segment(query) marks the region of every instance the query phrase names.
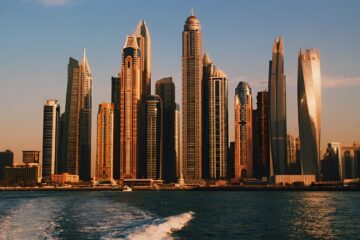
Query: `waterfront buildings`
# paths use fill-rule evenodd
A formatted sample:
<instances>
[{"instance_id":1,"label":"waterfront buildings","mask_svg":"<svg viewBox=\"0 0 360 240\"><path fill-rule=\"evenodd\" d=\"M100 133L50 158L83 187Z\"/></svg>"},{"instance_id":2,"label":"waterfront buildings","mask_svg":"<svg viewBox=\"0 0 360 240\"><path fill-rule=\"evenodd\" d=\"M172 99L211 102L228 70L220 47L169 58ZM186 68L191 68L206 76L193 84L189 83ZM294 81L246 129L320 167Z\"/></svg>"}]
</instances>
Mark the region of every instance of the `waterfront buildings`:
<instances>
[{"instance_id":1,"label":"waterfront buildings","mask_svg":"<svg viewBox=\"0 0 360 240\"><path fill-rule=\"evenodd\" d=\"M341 157L344 168L343 172L344 178L349 179L355 178L359 178L360 176L360 145L355 143L351 146L342 146L341 149Z\"/></svg>"},{"instance_id":2,"label":"waterfront buildings","mask_svg":"<svg viewBox=\"0 0 360 240\"><path fill-rule=\"evenodd\" d=\"M267 91L262 91L257 93L257 108L254 112L253 119L253 149L254 171L254 176L258 178L269 177L270 173L270 156L269 133L269 95Z\"/></svg>"},{"instance_id":3,"label":"waterfront buildings","mask_svg":"<svg viewBox=\"0 0 360 240\"><path fill-rule=\"evenodd\" d=\"M187 18L184 26L184 30L182 34L182 132L182 144L183 150L182 154L184 167L184 176L186 182L194 182L202 180L202 97L202 35L200 21L196 16L191 15Z\"/></svg>"},{"instance_id":4,"label":"waterfront buildings","mask_svg":"<svg viewBox=\"0 0 360 240\"><path fill-rule=\"evenodd\" d=\"M321 112L321 83L320 60L320 51L317 49L307 49L303 52L299 49L298 60L298 115L302 164L302 174L312 174L319 175L320 144Z\"/></svg>"},{"instance_id":5,"label":"waterfront buildings","mask_svg":"<svg viewBox=\"0 0 360 240\"><path fill-rule=\"evenodd\" d=\"M13 184L23 186L34 185L39 182L41 181L41 174L40 170L39 165L38 163L29 163L25 164L17 164L10 167L5 167L4 172L4 182L11 185Z\"/></svg>"},{"instance_id":6,"label":"waterfront buildings","mask_svg":"<svg viewBox=\"0 0 360 240\"><path fill-rule=\"evenodd\" d=\"M139 157L140 139L138 132L138 120L141 109L140 107L141 103L141 66L140 49L137 43L136 35L128 35L122 52L122 59L121 72L119 73L120 83L120 107L119 109L120 113L119 117L120 123L120 178L128 178L135 179L137 176L137 162Z\"/></svg>"},{"instance_id":7,"label":"waterfront buildings","mask_svg":"<svg viewBox=\"0 0 360 240\"><path fill-rule=\"evenodd\" d=\"M155 88L155 93L161 98L162 104L162 131L163 131L161 143L163 147L163 180L167 183L171 182L175 182L177 177L176 170L178 164L179 153L177 149L179 144L179 138L177 138L176 134L179 129L176 129L178 123L176 121L176 114L175 91L175 85L171 77L167 77L156 81Z\"/></svg>"},{"instance_id":8,"label":"waterfront buildings","mask_svg":"<svg viewBox=\"0 0 360 240\"><path fill-rule=\"evenodd\" d=\"M328 146L324 155L324 157L321 161L321 174L322 180L327 181L342 181L344 178L344 167L345 167L341 158L341 148L340 143L334 142L330 142L332 143L328 143Z\"/></svg>"},{"instance_id":9,"label":"waterfront buildings","mask_svg":"<svg viewBox=\"0 0 360 240\"><path fill-rule=\"evenodd\" d=\"M111 101L113 105L114 109L114 121L113 140L113 178L116 179L120 179L120 93L121 79L118 77L112 77L111 90Z\"/></svg>"},{"instance_id":10,"label":"waterfront buildings","mask_svg":"<svg viewBox=\"0 0 360 240\"><path fill-rule=\"evenodd\" d=\"M97 118L97 142L96 165L96 180L100 182L107 181L113 181L113 147L114 115L114 106L110 103L100 103Z\"/></svg>"},{"instance_id":11,"label":"waterfront buildings","mask_svg":"<svg viewBox=\"0 0 360 240\"><path fill-rule=\"evenodd\" d=\"M74 175L80 175L81 180L90 180L91 160L91 116L92 82L92 77L89 65L86 56L85 49L84 51L83 59L80 65L76 59L70 57L68 67L68 78L65 110L63 120L64 121L62 141L62 159L64 162L64 171Z\"/></svg>"},{"instance_id":12,"label":"waterfront buildings","mask_svg":"<svg viewBox=\"0 0 360 240\"><path fill-rule=\"evenodd\" d=\"M275 39L272 52L272 59L269 63L269 106L270 136L271 158L274 174L286 174L287 152L287 143L286 138L287 134L286 115L286 78L284 72L284 45L282 35L277 39Z\"/></svg>"},{"instance_id":13,"label":"waterfront buildings","mask_svg":"<svg viewBox=\"0 0 360 240\"><path fill-rule=\"evenodd\" d=\"M57 100L47 100L44 106L43 115L43 141L42 150L43 148L42 155L42 178L50 180L51 179L51 175L57 173L57 168L58 170L57 164L59 160L58 158L59 144L59 128L60 106Z\"/></svg>"},{"instance_id":14,"label":"waterfront buildings","mask_svg":"<svg viewBox=\"0 0 360 240\"><path fill-rule=\"evenodd\" d=\"M146 150L145 154L146 158L146 178L151 179L162 179L163 175L163 149L162 140L163 136L162 129L162 121L163 123L162 114L162 102L160 97L156 95L147 95L145 102L145 121L146 131L145 135L146 143Z\"/></svg>"},{"instance_id":15,"label":"waterfront buildings","mask_svg":"<svg viewBox=\"0 0 360 240\"><path fill-rule=\"evenodd\" d=\"M252 117L253 113L252 106L252 101L251 88L247 82L240 82L237 87L235 91L234 107L235 121L235 158L234 162L235 172L235 179L243 179L248 178L253 176L253 126Z\"/></svg>"},{"instance_id":16,"label":"waterfront buildings","mask_svg":"<svg viewBox=\"0 0 360 240\"><path fill-rule=\"evenodd\" d=\"M202 166L203 170L203 178L208 179L225 179L227 175L226 170L228 143L228 82L226 74L221 70L216 68L212 62L209 55L205 53L203 60L203 141L203 162Z\"/></svg>"},{"instance_id":17,"label":"waterfront buildings","mask_svg":"<svg viewBox=\"0 0 360 240\"><path fill-rule=\"evenodd\" d=\"M227 178L229 179L233 179L235 177L234 173L234 169L235 151L235 142L230 142L228 149L227 169Z\"/></svg>"},{"instance_id":18,"label":"waterfront buildings","mask_svg":"<svg viewBox=\"0 0 360 240\"><path fill-rule=\"evenodd\" d=\"M14 154L11 150L7 150L5 151L1 151L0 154L0 180L3 180L4 178L4 171L5 167L11 167L13 165L14 159Z\"/></svg>"}]
</instances>

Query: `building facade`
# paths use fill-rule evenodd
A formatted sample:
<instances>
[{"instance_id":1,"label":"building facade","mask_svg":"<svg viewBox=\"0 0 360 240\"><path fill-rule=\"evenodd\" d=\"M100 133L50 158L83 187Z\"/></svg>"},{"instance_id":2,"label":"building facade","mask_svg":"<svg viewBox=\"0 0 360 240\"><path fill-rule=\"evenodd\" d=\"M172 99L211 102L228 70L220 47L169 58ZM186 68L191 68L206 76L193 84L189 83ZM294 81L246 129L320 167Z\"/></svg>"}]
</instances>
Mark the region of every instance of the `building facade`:
<instances>
[{"instance_id":1,"label":"building facade","mask_svg":"<svg viewBox=\"0 0 360 240\"><path fill-rule=\"evenodd\" d=\"M51 175L57 173L57 169L58 169L57 165L59 160L58 158L59 144L59 128L60 106L57 100L47 100L44 106L43 115L43 143L42 148L43 146L42 157L42 178L45 179L51 180Z\"/></svg>"},{"instance_id":2,"label":"building facade","mask_svg":"<svg viewBox=\"0 0 360 240\"><path fill-rule=\"evenodd\" d=\"M175 137L176 129L176 114L175 91L175 85L171 77L167 77L156 81L155 89L155 93L161 98L162 103L163 123L162 127L163 131L162 146L167 146L163 148L163 180L168 183L172 182L176 182L177 177L176 172L177 161L176 150L176 141Z\"/></svg>"},{"instance_id":3,"label":"building facade","mask_svg":"<svg viewBox=\"0 0 360 240\"><path fill-rule=\"evenodd\" d=\"M102 181L113 181L113 140L114 134L113 136L114 128L114 106L110 103L100 103L97 118L97 142L96 165L96 180L101 182Z\"/></svg>"},{"instance_id":4,"label":"building facade","mask_svg":"<svg viewBox=\"0 0 360 240\"><path fill-rule=\"evenodd\" d=\"M203 170L203 178L210 179L225 179L227 175L227 161L228 139L228 82L226 74L222 71L216 68L212 62L209 55L205 53L203 60L203 138L203 162L202 166Z\"/></svg>"},{"instance_id":5,"label":"building facade","mask_svg":"<svg viewBox=\"0 0 360 240\"><path fill-rule=\"evenodd\" d=\"M240 82L237 87L235 91L234 107L235 121L235 158L234 163L235 179L245 179L253 176L253 126L252 115L253 117L251 88L247 82Z\"/></svg>"},{"instance_id":6,"label":"building facade","mask_svg":"<svg viewBox=\"0 0 360 240\"><path fill-rule=\"evenodd\" d=\"M320 60L320 51L317 49L308 49L303 52L299 49L298 62L298 117L300 138L302 165L302 174L312 174L319 175L320 145L321 114L321 83Z\"/></svg>"},{"instance_id":7,"label":"building facade","mask_svg":"<svg viewBox=\"0 0 360 240\"><path fill-rule=\"evenodd\" d=\"M175 135L175 146L176 166L176 175L178 182L182 182L184 181L183 176L183 164L181 150L181 144L180 146L181 140L181 132L180 128L181 124L180 117L180 105L176 103L175 104Z\"/></svg>"},{"instance_id":8,"label":"building facade","mask_svg":"<svg viewBox=\"0 0 360 240\"><path fill-rule=\"evenodd\" d=\"M184 167L184 173L185 181L190 182L196 182L202 180L202 98L202 35L200 22L197 17L192 15L187 18L182 35L182 132L182 143L183 150L182 154Z\"/></svg>"},{"instance_id":9,"label":"building facade","mask_svg":"<svg viewBox=\"0 0 360 240\"><path fill-rule=\"evenodd\" d=\"M269 63L269 108L270 134L271 160L273 167L273 174L286 174L287 154L287 142L286 138L287 134L286 105L286 78L284 72L284 45L282 37L281 35L278 39L275 39L272 52L272 59Z\"/></svg>"},{"instance_id":10,"label":"building facade","mask_svg":"<svg viewBox=\"0 0 360 240\"><path fill-rule=\"evenodd\" d=\"M344 166L341 157L341 148L340 143L334 142L330 142L332 143L329 143L323 158L321 161L321 180L328 181L342 181L344 178Z\"/></svg>"},{"instance_id":11,"label":"building facade","mask_svg":"<svg viewBox=\"0 0 360 240\"><path fill-rule=\"evenodd\" d=\"M4 179L4 175L5 167L11 167L13 165L14 161L14 154L11 150L8 150L0 152L0 180L2 180Z\"/></svg>"},{"instance_id":12,"label":"building facade","mask_svg":"<svg viewBox=\"0 0 360 240\"><path fill-rule=\"evenodd\" d=\"M120 93L121 79L118 77L112 77L112 80L111 101L113 105L114 109L114 122L113 141L113 178L116 179L120 179Z\"/></svg>"},{"instance_id":13,"label":"building facade","mask_svg":"<svg viewBox=\"0 0 360 240\"><path fill-rule=\"evenodd\" d=\"M162 129L162 124L163 120L162 115L162 102L160 97L156 95L148 95L146 98L145 113L146 135L145 133L146 145L146 150L145 154L146 158L146 178L153 179L163 179L163 145L162 136L163 138Z\"/></svg>"},{"instance_id":14,"label":"building facade","mask_svg":"<svg viewBox=\"0 0 360 240\"><path fill-rule=\"evenodd\" d=\"M121 71L118 77L121 79L120 92L120 172L120 178L125 179L135 179L137 176L137 164L139 156L139 148L140 138L138 133L138 129L139 121L138 123L139 114L141 114L141 65L140 50L137 43L136 35L128 35L122 53L122 62Z\"/></svg>"}]
</instances>

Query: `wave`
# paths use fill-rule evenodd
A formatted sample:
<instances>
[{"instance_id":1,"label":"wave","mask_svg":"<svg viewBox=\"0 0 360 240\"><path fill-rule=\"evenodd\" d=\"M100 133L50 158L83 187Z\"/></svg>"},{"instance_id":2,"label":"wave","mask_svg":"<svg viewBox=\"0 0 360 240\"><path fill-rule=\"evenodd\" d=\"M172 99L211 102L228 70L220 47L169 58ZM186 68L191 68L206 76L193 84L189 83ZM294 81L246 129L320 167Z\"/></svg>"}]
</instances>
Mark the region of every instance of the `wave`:
<instances>
[{"instance_id":1,"label":"wave","mask_svg":"<svg viewBox=\"0 0 360 240\"><path fill-rule=\"evenodd\" d=\"M137 231L129 235L128 240L142 240L151 239L155 240L160 239L174 239L170 236L173 232L181 230L184 227L193 219L194 213L190 211L178 215L167 217L162 220L158 220L154 223L150 225L146 225Z\"/></svg>"}]
</instances>

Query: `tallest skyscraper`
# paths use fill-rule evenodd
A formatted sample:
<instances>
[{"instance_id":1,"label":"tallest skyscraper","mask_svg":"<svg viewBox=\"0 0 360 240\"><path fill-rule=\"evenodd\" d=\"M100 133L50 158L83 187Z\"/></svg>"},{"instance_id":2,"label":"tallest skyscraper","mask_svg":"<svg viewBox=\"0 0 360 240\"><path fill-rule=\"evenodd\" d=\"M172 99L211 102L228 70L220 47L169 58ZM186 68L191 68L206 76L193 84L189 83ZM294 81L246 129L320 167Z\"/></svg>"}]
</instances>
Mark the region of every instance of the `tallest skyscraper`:
<instances>
[{"instance_id":1,"label":"tallest skyscraper","mask_svg":"<svg viewBox=\"0 0 360 240\"><path fill-rule=\"evenodd\" d=\"M272 164L273 174L286 174L287 152L287 131L286 108L286 78L284 72L284 45L282 37L281 35L278 39L275 39L272 54L272 59L269 63L269 95L270 139L271 152L270 157Z\"/></svg>"},{"instance_id":2,"label":"tallest skyscraper","mask_svg":"<svg viewBox=\"0 0 360 240\"><path fill-rule=\"evenodd\" d=\"M183 156L185 180L188 182L197 181L202 178L202 74L202 35L200 22L198 18L192 14L187 19L184 26L184 30L182 36L182 97L183 110L182 113L183 120L182 124L183 138Z\"/></svg>"}]
</instances>

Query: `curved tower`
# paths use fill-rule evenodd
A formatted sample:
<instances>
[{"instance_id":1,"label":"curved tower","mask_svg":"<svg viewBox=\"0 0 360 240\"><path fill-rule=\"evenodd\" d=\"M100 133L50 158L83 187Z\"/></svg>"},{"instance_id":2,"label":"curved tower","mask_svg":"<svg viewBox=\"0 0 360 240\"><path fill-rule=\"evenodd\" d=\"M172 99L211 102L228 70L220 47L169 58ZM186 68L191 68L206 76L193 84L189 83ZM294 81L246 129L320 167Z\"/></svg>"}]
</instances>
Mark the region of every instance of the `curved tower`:
<instances>
[{"instance_id":1,"label":"curved tower","mask_svg":"<svg viewBox=\"0 0 360 240\"><path fill-rule=\"evenodd\" d=\"M298 64L298 116L301 152L302 168L302 174L316 174L318 177L319 171L320 149L320 135L321 113L321 82L320 59L320 53L319 49L306 49L304 53L299 49Z\"/></svg>"},{"instance_id":2,"label":"curved tower","mask_svg":"<svg viewBox=\"0 0 360 240\"><path fill-rule=\"evenodd\" d=\"M234 108L235 116L235 178L237 179L241 178L242 179L254 176L253 175L253 135L252 116L253 112L252 107L252 101L251 88L247 82L240 82L235 90Z\"/></svg>"},{"instance_id":3,"label":"curved tower","mask_svg":"<svg viewBox=\"0 0 360 240\"><path fill-rule=\"evenodd\" d=\"M198 18L192 15L187 18L182 35L182 99L183 109L182 113L183 121L183 152L184 174L185 180L189 182L202 179L202 39L201 26Z\"/></svg>"}]
</instances>

